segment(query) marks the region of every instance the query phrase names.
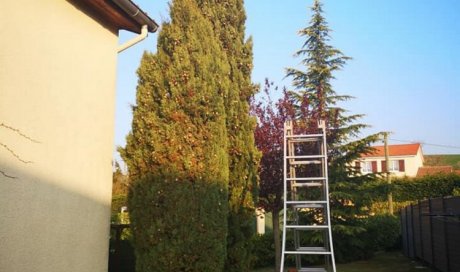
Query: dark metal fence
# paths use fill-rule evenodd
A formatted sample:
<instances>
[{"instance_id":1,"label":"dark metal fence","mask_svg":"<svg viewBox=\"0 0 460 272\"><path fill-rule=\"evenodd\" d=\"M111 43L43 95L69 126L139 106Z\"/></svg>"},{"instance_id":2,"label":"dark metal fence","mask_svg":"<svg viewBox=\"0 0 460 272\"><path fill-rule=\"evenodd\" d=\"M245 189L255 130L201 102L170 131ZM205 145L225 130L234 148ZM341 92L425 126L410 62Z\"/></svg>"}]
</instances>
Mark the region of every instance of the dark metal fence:
<instances>
[{"instance_id":1,"label":"dark metal fence","mask_svg":"<svg viewBox=\"0 0 460 272\"><path fill-rule=\"evenodd\" d=\"M129 240L122 240L122 234L124 230L129 228L131 226L128 224L111 224L111 232L109 252L109 259L108 272L135 272L135 260L134 253L133 249Z\"/></svg>"},{"instance_id":2,"label":"dark metal fence","mask_svg":"<svg viewBox=\"0 0 460 272\"><path fill-rule=\"evenodd\" d=\"M444 272L449 272L460 271L460 197L444 197L420 201L416 204L408 206L401 210L401 220L403 251L406 256L422 260L433 267Z\"/></svg>"}]
</instances>

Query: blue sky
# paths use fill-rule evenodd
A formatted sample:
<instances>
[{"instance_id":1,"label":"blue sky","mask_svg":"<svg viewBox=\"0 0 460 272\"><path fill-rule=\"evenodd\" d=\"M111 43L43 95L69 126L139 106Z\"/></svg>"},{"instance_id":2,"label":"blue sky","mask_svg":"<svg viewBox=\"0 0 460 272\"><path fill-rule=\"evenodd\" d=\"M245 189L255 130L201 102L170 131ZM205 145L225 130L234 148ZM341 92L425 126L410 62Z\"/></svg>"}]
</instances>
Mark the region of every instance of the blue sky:
<instances>
[{"instance_id":1,"label":"blue sky","mask_svg":"<svg viewBox=\"0 0 460 272\"><path fill-rule=\"evenodd\" d=\"M406 143L401 141L415 141L426 143L423 148L425 154L460 154L460 59L460 0L324 0L325 16L332 30L330 43L352 59L337 75L333 84L337 93L355 96L353 100L341 104L353 114L366 114L362 122L371 125L363 134L390 130L393 144ZM306 26L309 20L312 0L245 0L247 36L252 36L254 41L254 59L253 82L262 83L267 76L279 86L290 86L290 78L284 78L286 67L298 67L300 60L293 57L294 52L302 46L304 40L297 35L298 30ZM137 82L136 70L144 50L155 52L158 33L153 33L145 41L119 54L117 77L117 103L115 141L116 146L125 145L125 137L131 126L131 106L135 101L135 90ZM137 4L159 23L169 18L166 0L135 0ZM120 43L134 36L134 34L122 31L120 35Z\"/></svg>"}]
</instances>

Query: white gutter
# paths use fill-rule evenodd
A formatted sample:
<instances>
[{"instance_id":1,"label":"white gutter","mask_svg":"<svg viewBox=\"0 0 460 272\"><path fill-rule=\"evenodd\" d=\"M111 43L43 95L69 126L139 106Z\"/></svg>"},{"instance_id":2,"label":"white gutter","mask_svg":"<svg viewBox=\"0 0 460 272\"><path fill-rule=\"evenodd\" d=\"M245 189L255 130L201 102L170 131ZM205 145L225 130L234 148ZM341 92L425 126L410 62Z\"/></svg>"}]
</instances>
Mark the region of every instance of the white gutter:
<instances>
[{"instance_id":1,"label":"white gutter","mask_svg":"<svg viewBox=\"0 0 460 272\"><path fill-rule=\"evenodd\" d=\"M132 46L136 44L145 39L148 35L148 27L147 25L143 25L141 31L141 32L139 35L119 46L117 52L119 53Z\"/></svg>"}]
</instances>

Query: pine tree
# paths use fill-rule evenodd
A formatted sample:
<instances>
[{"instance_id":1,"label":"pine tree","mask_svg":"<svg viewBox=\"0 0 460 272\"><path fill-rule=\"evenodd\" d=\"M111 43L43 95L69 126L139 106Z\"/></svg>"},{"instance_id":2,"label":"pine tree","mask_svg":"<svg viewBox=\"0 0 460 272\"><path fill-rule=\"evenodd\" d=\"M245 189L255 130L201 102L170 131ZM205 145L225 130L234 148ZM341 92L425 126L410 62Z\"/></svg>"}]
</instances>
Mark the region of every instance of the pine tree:
<instances>
[{"instance_id":1,"label":"pine tree","mask_svg":"<svg viewBox=\"0 0 460 272\"><path fill-rule=\"evenodd\" d=\"M366 207L368 199L362 194L364 185L375 177L371 175L358 175L358 170L352 164L353 160L358 159L361 154L371 151L370 144L379 139L379 134L371 135L358 140L361 130L368 126L357 122L363 115L357 114L347 116L347 111L339 106L338 103L353 98L346 95L338 95L333 88L331 82L334 78L333 73L341 69L349 58L344 55L341 51L328 44L330 40L328 24L323 16L322 5L319 0L315 0L312 9L313 14L309 25L299 32L306 40L301 50L297 51L296 55L303 58L304 70L291 68L287 69L287 75L292 78L295 90L292 94L297 102L297 109L298 125L307 131L316 128L318 120L325 120L328 145L330 195L332 206L332 217L333 231L337 237L334 241L336 252L346 248L336 244L352 239L364 230L356 221L369 213ZM338 252L338 260L347 252Z\"/></svg>"},{"instance_id":2,"label":"pine tree","mask_svg":"<svg viewBox=\"0 0 460 272\"><path fill-rule=\"evenodd\" d=\"M257 193L257 169L260 156L255 146L254 135L255 121L249 114L249 100L257 90L251 81L252 61L252 39L245 40L245 23L246 17L242 0L230 0L226 1L214 0L199 0L203 14L213 22L215 31L219 38L223 49L227 57L230 68L229 78L230 83L225 103L227 122L229 171L229 206L228 227L229 231L225 271L236 272L249 271L252 247L251 242L254 231L255 202Z\"/></svg>"},{"instance_id":3,"label":"pine tree","mask_svg":"<svg viewBox=\"0 0 460 272\"><path fill-rule=\"evenodd\" d=\"M223 271L226 253L228 185L229 168L225 102L228 95L230 67L210 22L202 13L194 0L173 0L170 7L171 23L164 23L159 36L157 54L144 53L138 72L138 82L136 104L133 108L132 132L128 135L126 148L120 151L127 165L132 184L129 194L129 207L137 259L137 271Z\"/></svg>"}]
</instances>

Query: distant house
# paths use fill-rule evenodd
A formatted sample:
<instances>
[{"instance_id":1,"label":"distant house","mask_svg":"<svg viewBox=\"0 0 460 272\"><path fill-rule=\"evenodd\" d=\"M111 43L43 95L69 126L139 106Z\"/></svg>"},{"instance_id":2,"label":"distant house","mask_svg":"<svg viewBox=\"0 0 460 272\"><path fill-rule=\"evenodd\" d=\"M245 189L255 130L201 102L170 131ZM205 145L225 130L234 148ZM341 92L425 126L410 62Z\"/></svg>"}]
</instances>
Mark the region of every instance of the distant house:
<instances>
[{"instance_id":1,"label":"distant house","mask_svg":"<svg viewBox=\"0 0 460 272\"><path fill-rule=\"evenodd\" d=\"M112 162L115 112L115 93L117 54L119 50L118 30L123 29L144 34L155 31L158 25L130 0L22 0L18 1L0 1L0 218L0 272L107 272L112 182Z\"/></svg>"},{"instance_id":2,"label":"distant house","mask_svg":"<svg viewBox=\"0 0 460 272\"><path fill-rule=\"evenodd\" d=\"M389 145L389 158L390 162L388 167L388 171L393 175L399 177L407 176L412 177L416 177L419 168L423 166L424 160L422 149L420 143L414 144ZM387 168L385 157L385 153L384 146L374 146L375 151L369 154L363 154L360 160L355 162L356 166L360 169L361 173L365 174L369 173L386 172Z\"/></svg>"}]
</instances>

